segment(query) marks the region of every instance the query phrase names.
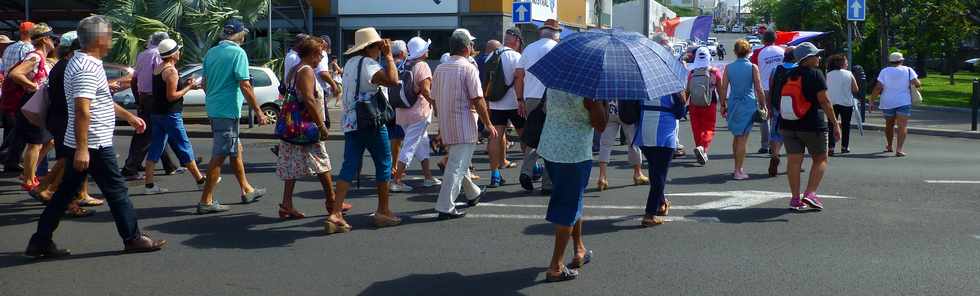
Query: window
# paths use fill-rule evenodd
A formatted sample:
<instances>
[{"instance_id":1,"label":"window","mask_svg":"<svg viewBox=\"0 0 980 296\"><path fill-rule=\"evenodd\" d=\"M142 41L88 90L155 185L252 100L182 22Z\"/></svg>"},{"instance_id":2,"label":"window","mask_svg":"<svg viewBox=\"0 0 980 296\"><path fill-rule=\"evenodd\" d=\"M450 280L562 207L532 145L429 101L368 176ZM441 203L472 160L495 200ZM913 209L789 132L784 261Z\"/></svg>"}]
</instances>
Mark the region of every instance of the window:
<instances>
[{"instance_id":1,"label":"window","mask_svg":"<svg viewBox=\"0 0 980 296\"><path fill-rule=\"evenodd\" d=\"M253 87L268 87L272 85L272 81L270 77L263 70L255 69L250 68L249 71Z\"/></svg>"}]
</instances>

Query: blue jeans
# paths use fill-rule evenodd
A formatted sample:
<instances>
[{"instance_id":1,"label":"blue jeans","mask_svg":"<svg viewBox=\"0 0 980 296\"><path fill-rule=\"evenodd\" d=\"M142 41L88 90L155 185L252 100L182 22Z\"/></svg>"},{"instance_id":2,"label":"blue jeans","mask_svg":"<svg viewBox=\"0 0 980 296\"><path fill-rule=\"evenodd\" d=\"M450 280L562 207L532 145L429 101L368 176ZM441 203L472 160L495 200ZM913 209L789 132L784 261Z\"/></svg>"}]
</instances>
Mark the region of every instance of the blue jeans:
<instances>
[{"instance_id":1,"label":"blue jeans","mask_svg":"<svg viewBox=\"0 0 980 296\"><path fill-rule=\"evenodd\" d=\"M371 129L367 130L358 130L345 133L345 147L343 163L338 178L349 183L355 178L361 169L364 150L369 150L375 166L376 182L388 182L391 178L392 161L391 158L391 150L387 128L382 127L376 130Z\"/></svg>"},{"instance_id":2,"label":"blue jeans","mask_svg":"<svg viewBox=\"0 0 980 296\"><path fill-rule=\"evenodd\" d=\"M98 149L89 149L90 160L89 167L86 171L79 171L74 168L74 149L68 149L72 152L66 157L63 181L42 213L39 220L36 233L32 236L31 241L38 243L46 243L50 242L55 231L70 202L75 199L80 190L86 174L91 175L102 193L111 210L120 237L125 241L137 238L140 234L135 213L128 194L128 188L116 162L116 154L112 146Z\"/></svg>"},{"instance_id":3,"label":"blue jeans","mask_svg":"<svg viewBox=\"0 0 980 296\"><path fill-rule=\"evenodd\" d=\"M554 183L550 197L546 216L546 220L552 223L570 227L574 225L582 217L584 204L584 191L588 184L589 179L592 167L592 160L588 160L576 163L558 163L545 160L545 167L547 172L556 180L562 181Z\"/></svg>"},{"instance_id":4,"label":"blue jeans","mask_svg":"<svg viewBox=\"0 0 980 296\"><path fill-rule=\"evenodd\" d=\"M165 144L168 143L182 165L188 165L194 158L193 149L183 124L182 113L178 112L165 115L155 114L151 116L152 125L151 136L151 142L147 156L147 161L158 162L164 152Z\"/></svg>"},{"instance_id":5,"label":"blue jeans","mask_svg":"<svg viewBox=\"0 0 980 296\"><path fill-rule=\"evenodd\" d=\"M649 215L656 215L659 208L666 201L665 192L666 182L668 173L669 165L672 159L674 149L665 147L641 147L641 150L648 162L648 166L650 179L650 189L646 206L645 213Z\"/></svg>"},{"instance_id":6,"label":"blue jeans","mask_svg":"<svg viewBox=\"0 0 980 296\"><path fill-rule=\"evenodd\" d=\"M911 115L911 105L906 105L890 109L881 109L882 113L885 118L893 118L897 116L910 117Z\"/></svg>"}]
</instances>

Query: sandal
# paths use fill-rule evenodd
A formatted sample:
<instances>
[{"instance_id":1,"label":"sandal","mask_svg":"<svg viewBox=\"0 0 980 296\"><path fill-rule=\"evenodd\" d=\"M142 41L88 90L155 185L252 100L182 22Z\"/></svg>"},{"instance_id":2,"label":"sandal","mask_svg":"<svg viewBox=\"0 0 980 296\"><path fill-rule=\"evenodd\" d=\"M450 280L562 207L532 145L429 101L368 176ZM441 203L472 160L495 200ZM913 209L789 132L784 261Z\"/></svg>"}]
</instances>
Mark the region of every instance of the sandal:
<instances>
[{"instance_id":1,"label":"sandal","mask_svg":"<svg viewBox=\"0 0 980 296\"><path fill-rule=\"evenodd\" d=\"M47 205L50 201L50 197L46 199L39 192L35 190L36 191L30 191L28 192L31 197L35 200L39 202L44 205Z\"/></svg>"},{"instance_id":2,"label":"sandal","mask_svg":"<svg viewBox=\"0 0 980 296\"><path fill-rule=\"evenodd\" d=\"M654 216L650 218L644 217L641 221L641 226L646 227L650 227L660 225L664 223L662 219L655 216Z\"/></svg>"},{"instance_id":3,"label":"sandal","mask_svg":"<svg viewBox=\"0 0 980 296\"><path fill-rule=\"evenodd\" d=\"M324 223L324 228L327 234L342 233L346 233L351 231L352 227L348 223L344 222L340 223L331 221L329 219Z\"/></svg>"},{"instance_id":4,"label":"sandal","mask_svg":"<svg viewBox=\"0 0 980 296\"><path fill-rule=\"evenodd\" d=\"M350 203L344 202L343 201L342 208L342 213L346 213L345 214L352 209L352 205ZM332 207L329 206L329 204L327 204L326 209L328 213L328 214L332 212Z\"/></svg>"},{"instance_id":5,"label":"sandal","mask_svg":"<svg viewBox=\"0 0 980 296\"><path fill-rule=\"evenodd\" d=\"M570 269L578 269L591 262L592 257L593 255L593 251L591 250L587 250L580 262L575 262L577 261L573 259L571 263L565 266Z\"/></svg>"},{"instance_id":6,"label":"sandal","mask_svg":"<svg viewBox=\"0 0 980 296\"><path fill-rule=\"evenodd\" d=\"M90 196L87 196L82 198L78 200L78 205L82 207L94 207L103 205L106 202L103 200L94 198Z\"/></svg>"},{"instance_id":7,"label":"sandal","mask_svg":"<svg viewBox=\"0 0 980 296\"><path fill-rule=\"evenodd\" d=\"M671 203L668 199L665 198L664 202L658 210L657 215L660 216L666 216L668 215Z\"/></svg>"},{"instance_id":8,"label":"sandal","mask_svg":"<svg viewBox=\"0 0 980 296\"><path fill-rule=\"evenodd\" d=\"M374 217L374 225L379 228L394 226L401 224L402 220L394 216L386 216L375 212Z\"/></svg>"},{"instance_id":9,"label":"sandal","mask_svg":"<svg viewBox=\"0 0 980 296\"><path fill-rule=\"evenodd\" d=\"M546 282L558 282L572 280L576 279L579 274L577 270L570 269L566 267L562 266L558 275L552 275L546 271Z\"/></svg>"},{"instance_id":10,"label":"sandal","mask_svg":"<svg viewBox=\"0 0 980 296\"><path fill-rule=\"evenodd\" d=\"M95 214L95 211L79 207L74 210L72 209L67 209L64 215L67 218L82 218L91 216Z\"/></svg>"}]
</instances>

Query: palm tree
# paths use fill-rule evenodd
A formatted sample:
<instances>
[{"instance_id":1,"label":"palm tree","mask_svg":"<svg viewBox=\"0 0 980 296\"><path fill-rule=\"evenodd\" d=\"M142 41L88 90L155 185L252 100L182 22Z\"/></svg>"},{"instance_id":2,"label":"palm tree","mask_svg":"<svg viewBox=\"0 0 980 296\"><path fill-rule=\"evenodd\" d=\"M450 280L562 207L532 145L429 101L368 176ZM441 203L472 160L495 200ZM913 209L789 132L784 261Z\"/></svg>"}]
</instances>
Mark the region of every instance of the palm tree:
<instances>
[{"instance_id":1,"label":"palm tree","mask_svg":"<svg viewBox=\"0 0 980 296\"><path fill-rule=\"evenodd\" d=\"M154 32L167 31L175 41L183 45L182 62L186 64L200 63L208 49L217 42L224 22L231 18L239 18L248 26L253 27L265 17L268 10L269 0L102 0L99 13L108 16L113 24L114 45L108 59L113 62L130 65L134 63L136 55L145 46L146 38ZM253 34L243 46L252 57L264 57L254 61L272 65L282 53L274 52L272 60L267 60L269 36L258 38ZM281 48L281 44L275 40L285 40L281 33L272 34L271 42L275 48Z\"/></svg>"}]
</instances>

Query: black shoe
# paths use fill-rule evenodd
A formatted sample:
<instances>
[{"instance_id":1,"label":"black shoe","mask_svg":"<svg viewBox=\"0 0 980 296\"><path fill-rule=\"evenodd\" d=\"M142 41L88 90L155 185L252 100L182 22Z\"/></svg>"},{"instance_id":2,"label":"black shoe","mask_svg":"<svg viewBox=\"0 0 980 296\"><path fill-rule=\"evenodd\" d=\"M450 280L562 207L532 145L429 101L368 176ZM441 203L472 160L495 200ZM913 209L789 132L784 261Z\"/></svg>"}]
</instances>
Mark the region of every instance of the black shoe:
<instances>
[{"instance_id":1,"label":"black shoe","mask_svg":"<svg viewBox=\"0 0 980 296\"><path fill-rule=\"evenodd\" d=\"M466 216L466 212L457 210L456 213L446 213L440 212L439 211L437 220L446 220L457 219L462 218Z\"/></svg>"},{"instance_id":2,"label":"black shoe","mask_svg":"<svg viewBox=\"0 0 980 296\"><path fill-rule=\"evenodd\" d=\"M846 154L850 153L850 150L846 148L842 148L840 154Z\"/></svg>"},{"instance_id":3,"label":"black shoe","mask_svg":"<svg viewBox=\"0 0 980 296\"><path fill-rule=\"evenodd\" d=\"M473 199L469 200L467 200L467 203L468 207L473 207L477 206L480 202L481 198L485 195L487 191L487 187L485 186L481 186L480 188L481 192L478 196Z\"/></svg>"},{"instance_id":4,"label":"black shoe","mask_svg":"<svg viewBox=\"0 0 980 296\"><path fill-rule=\"evenodd\" d=\"M533 181L532 177L527 175L527 174L522 173L519 178L520 186L528 192L532 192L534 188L533 185Z\"/></svg>"},{"instance_id":5,"label":"black shoe","mask_svg":"<svg viewBox=\"0 0 980 296\"><path fill-rule=\"evenodd\" d=\"M66 249L59 249L53 241L49 241L45 243L40 242L36 242L32 240L29 244L25 252L25 255L36 259L47 258L55 258L67 256L71 254L70 250Z\"/></svg>"},{"instance_id":6,"label":"black shoe","mask_svg":"<svg viewBox=\"0 0 980 296\"><path fill-rule=\"evenodd\" d=\"M552 190L550 189L546 189L542 188L540 192L540 195L543 196L550 196Z\"/></svg>"},{"instance_id":7,"label":"black shoe","mask_svg":"<svg viewBox=\"0 0 980 296\"><path fill-rule=\"evenodd\" d=\"M770 149L766 148L761 148L758 150L758 154L770 154Z\"/></svg>"}]
</instances>

